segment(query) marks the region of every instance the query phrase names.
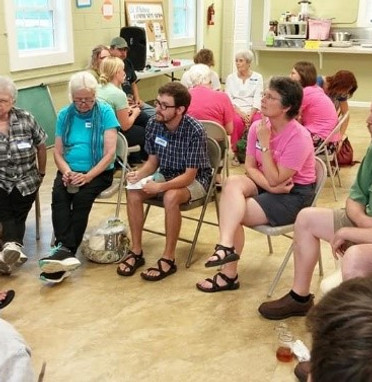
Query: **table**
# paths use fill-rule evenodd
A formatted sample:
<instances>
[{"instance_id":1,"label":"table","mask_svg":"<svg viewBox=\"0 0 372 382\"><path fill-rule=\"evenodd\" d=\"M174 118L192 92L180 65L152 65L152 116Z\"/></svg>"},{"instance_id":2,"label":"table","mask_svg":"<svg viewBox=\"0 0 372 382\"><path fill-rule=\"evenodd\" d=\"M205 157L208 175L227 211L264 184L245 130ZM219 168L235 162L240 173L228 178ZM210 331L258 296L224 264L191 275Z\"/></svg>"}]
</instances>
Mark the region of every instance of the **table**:
<instances>
[{"instance_id":1,"label":"table","mask_svg":"<svg viewBox=\"0 0 372 382\"><path fill-rule=\"evenodd\" d=\"M175 59L175 61L179 61L181 65L174 65L171 63L165 67L161 66L160 67L161 63L154 63L149 69L145 69L142 71L136 71L136 73L138 80L151 78L154 77L164 75L168 77L173 81L176 80L174 73L178 71L184 71L190 68L194 64L193 60L189 59Z\"/></svg>"}]
</instances>

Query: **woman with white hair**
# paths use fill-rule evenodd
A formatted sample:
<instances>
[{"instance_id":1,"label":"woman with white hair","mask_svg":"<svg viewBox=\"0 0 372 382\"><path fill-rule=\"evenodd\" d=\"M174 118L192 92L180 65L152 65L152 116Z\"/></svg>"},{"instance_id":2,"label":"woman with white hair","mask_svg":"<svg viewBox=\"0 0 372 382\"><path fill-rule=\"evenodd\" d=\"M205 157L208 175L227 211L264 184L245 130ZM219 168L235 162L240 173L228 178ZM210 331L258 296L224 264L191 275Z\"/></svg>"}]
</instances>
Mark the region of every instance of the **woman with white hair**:
<instances>
[{"instance_id":1,"label":"woman with white hair","mask_svg":"<svg viewBox=\"0 0 372 382\"><path fill-rule=\"evenodd\" d=\"M81 242L87 225L90 211L96 197L112 183L117 137L117 131L120 125L110 105L96 100L96 94L97 82L93 75L88 72L78 72L71 77L69 84L69 93L71 104L62 108L58 114L56 126L55 139L54 158L57 168L57 172L52 191L52 220L55 237L55 246L51 252L51 256L40 259L39 264L42 272L40 276L41 280L56 283L60 282L82 264L75 256Z\"/></svg>"},{"instance_id":2,"label":"woman with white hair","mask_svg":"<svg viewBox=\"0 0 372 382\"><path fill-rule=\"evenodd\" d=\"M232 164L235 165L239 165L239 161L237 157L237 149L236 144L242 137L245 129L249 129L250 125L254 120L259 119L259 113L258 116L254 116L260 109L261 100L263 92L263 79L262 75L256 72L252 71L251 66L253 59L253 52L249 50L238 52L235 56L235 62L237 71L229 75L226 80L225 91L229 96L234 106L235 111L234 122L234 129L231 138L232 149L235 154Z\"/></svg>"},{"instance_id":3,"label":"woman with white hair","mask_svg":"<svg viewBox=\"0 0 372 382\"><path fill-rule=\"evenodd\" d=\"M211 70L207 65L201 64L196 64L189 69L189 78L192 86L189 90L191 97L191 103L188 109L188 114L197 119L202 120L210 120L218 123L224 127L229 136L233 130L233 122L234 110L231 102L227 94L211 89Z\"/></svg>"},{"instance_id":4,"label":"woman with white hair","mask_svg":"<svg viewBox=\"0 0 372 382\"><path fill-rule=\"evenodd\" d=\"M25 262L28 258L22 251L26 220L34 202L39 188L45 175L46 163L46 147L45 142L47 137L44 131L32 115L28 112L15 106L17 95L17 89L11 78L0 76L0 222L2 226L2 237L3 245L0 254L0 273L10 274L16 262Z\"/></svg>"}]
</instances>

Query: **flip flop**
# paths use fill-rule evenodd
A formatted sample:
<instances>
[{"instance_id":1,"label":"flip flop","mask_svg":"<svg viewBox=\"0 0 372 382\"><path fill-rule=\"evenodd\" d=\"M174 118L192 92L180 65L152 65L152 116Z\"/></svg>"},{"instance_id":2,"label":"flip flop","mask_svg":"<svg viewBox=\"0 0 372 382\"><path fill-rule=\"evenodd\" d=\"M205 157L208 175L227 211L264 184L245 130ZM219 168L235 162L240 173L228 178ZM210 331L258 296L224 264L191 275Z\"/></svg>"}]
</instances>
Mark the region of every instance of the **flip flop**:
<instances>
[{"instance_id":1,"label":"flip flop","mask_svg":"<svg viewBox=\"0 0 372 382\"><path fill-rule=\"evenodd\" d=\"M13 290L8 290L4 299L0 301L0 309L2 309L6 307L13 299L15 295L15 291Z\"/></svg>"},{"instance_id":2,"label":"flip flop","mask_svg":"<svg viewBox=\"0 0 372 382\"><path fill-rule=\"evenodd\" d=\"M158 266L157 268L152 267L147 269L147 272L152 271L156 271L160 273L157 275L150 275L146 273L142 272L141 275L142 278L148 281L158 281L163 279L176 272L177 271L177 267L175 264L175 260L172 260L164 258L160 258L157 262ZM170 266L169 270L165 271L163 270L162 265L162 261Z\"/></svg>"}]
</instances>

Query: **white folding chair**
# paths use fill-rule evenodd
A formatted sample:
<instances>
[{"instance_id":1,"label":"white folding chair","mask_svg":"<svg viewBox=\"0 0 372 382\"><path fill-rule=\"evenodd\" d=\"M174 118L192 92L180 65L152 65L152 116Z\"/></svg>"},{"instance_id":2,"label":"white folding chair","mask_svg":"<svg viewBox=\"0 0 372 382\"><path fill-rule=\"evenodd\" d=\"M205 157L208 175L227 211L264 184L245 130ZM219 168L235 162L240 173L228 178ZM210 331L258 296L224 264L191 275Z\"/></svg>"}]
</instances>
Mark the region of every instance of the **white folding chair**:
<instances>
[{"instance_id":1,"label":"white folding chair","mask_svg":"<svg viewBox=\"0 0 372 382\"><path fill-rule=\"evenodd\" d=\"M267 294L270 298L286 266L293 251L293 238L290 234L293 233L294 228L294 224L292 224L281 226L273 226L265 224L266 225L261 225L250 227L253 230L267 235L267 237L269 248L269 253L272 254L273 253L273 249L271 240L271 236L284 236L292 239L292 242L278 270L274 279L271 284ZM325 183L327 176L327 171L326 167L324 163L320 158L316 157L316 181L315 196L311 206L315 206L320 193ZM321 277L323 274L321 256L319 259L319 270Z\"/></svg>"},{"instance_id":2,"label":"white folding chair","mask_svg":"<svg viewBox=\"0 0 372 382\"><path fill-rule=\"evenodd\" d=\"M215 201L216 212L218 220L218 203L215 182L217 171L220 165L221 153L219 144L212 138L208 137L208 154L213 172L211 182L205 197L188 203L183 204L179 207L181 211L188 211L202 206L199 217L195 218L190 216L182 215L183 218L198 222L197 227L194 233L192 240L178 236L178 240L191 244L191 246L186 263L186 268L190 267L192 258L201 227L203 223L211 225L218 226L218 224L204 220L205 213L209 202ZM149 232L158 235L165 236L165 232L158 231L145 227L145 223L151 206L154 206L164 208L164 204L162 199L154 198L143 201L146 206L144 220L144 226L143 231Z\"/></svg>"},{"instance_id":3,"label":"white folding chair","mask_svg":"<svg viewBox=\"0 0 372 382\"><path fill-rule=\"evenodd\" d=\"M229 141L228 136L225 129L221 125L216 122L207 120L200 120L206 130L207 136L212 138L216 140L219 144L221 149L221 153L222 169L223 178L229 177Z\"/></svg>"},{"instance_id":4,"label":"white folding chair","mask_svg":"<svg viewBox=\"0 0 372 382\"><path fill-rule=\"evenodd\" d=\"M339 185L341 188L341 182L339 165L337 159L337 149L331 152L328 148L329 144L334 136L339 133L342 125L349 115L349 110L348 112L340 116L338 121L335 127L329 135L317 149L316 148L315 155L321 158L325 163L327 168L328 174L331 180L332 187L334 195L335 201L337 201L337 193L335 185L335 178L337 175Z\"/></svg>"}]
</instances>

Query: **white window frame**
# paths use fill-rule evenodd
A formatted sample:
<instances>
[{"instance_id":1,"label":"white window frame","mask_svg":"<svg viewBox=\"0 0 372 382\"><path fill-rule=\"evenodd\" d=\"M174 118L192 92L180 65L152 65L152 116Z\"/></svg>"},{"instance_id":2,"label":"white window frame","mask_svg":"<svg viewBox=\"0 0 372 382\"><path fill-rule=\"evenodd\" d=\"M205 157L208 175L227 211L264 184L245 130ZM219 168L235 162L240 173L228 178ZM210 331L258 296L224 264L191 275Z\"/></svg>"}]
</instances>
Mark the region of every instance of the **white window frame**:
<instances>
[{"instance_id":1,"label":"white window frame","mask_svg":"<svg viewBox=\"0 0 372 382\"><path fill-rule=\"evenodd\" d=\"M6 31L8 43L9 60L10 72L67 64L74 62L73 35L72 25L71 0L50 0L50 5L54 11L55 46L53 49L36 49L25 51L19 51L17 47L16 22L16 6L13 0L3 1L6 21Z\"/></svg>"},{"instance_id":2,"label":"white window frame","mask_svg":"<svg viewBox=\"0 0 372 382\"><path fill-rule=\"evenodd\" d=\"M372 25L372 4L370 0L359 0L358 18L357 22L357 26L360 27L371 27Z\"/></svg>"},{"instance_id":3,"label":"white window frame","mask_svg":"<svg viewBox=\"0 0 372 382\"><path fill-rule=\"evenodd\" d=\"M196 26L197 4L197 0L185 0L186 10L186 19L188 23L188 34L182 37L178 37L174 36L173 27L173 16L174 12L173 1L169 0L168 5L169 9L168 16L169 42L169 47L173 48L194 45L196 44Z\"/></svg>"}]
</instances>

